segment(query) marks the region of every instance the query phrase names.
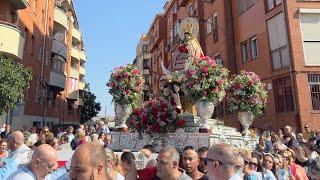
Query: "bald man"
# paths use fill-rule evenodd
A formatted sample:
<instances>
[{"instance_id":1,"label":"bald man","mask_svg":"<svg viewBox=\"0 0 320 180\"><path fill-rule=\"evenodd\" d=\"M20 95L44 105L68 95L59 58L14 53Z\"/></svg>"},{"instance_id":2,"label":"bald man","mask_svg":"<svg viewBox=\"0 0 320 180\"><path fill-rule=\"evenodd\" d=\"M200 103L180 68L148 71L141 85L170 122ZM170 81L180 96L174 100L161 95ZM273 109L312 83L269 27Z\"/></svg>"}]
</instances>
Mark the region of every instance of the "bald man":
<instances>
[{"instance_id":1,"label":"bald man","mask_svg":"<svg viewBox=\"0 0 320 180\"><path fill-rule=\"evenodd\" d=\"M8 143L8 149L10 150L8 159L9 158L12 158L18 165L23 164L25 164L29 162L32 154L32 150L27 146L24 143L24 136L22 132L20 131L15 131L10 134L9 134L7 139Z\"/></svg>"},{"instance_id":2,"label":"bald man","mask_svg":"<svg viewBox=\"0 0 320 180\"><path fill-rule=\"evenodd\" d=\"M57 154L55 150L49 145L45 144L43 144L36 148L32 154L32 158L29 164L20 166L18 170L9 176L8 180L44 180L45 176L49 174L53 171L58 168L57 159Z\"/></svg>"},{"instance_id":3,"label":"bald man","mask_svg":"<svg viewBox=\"0 0 320 180\"><path fill-rule=\"evenodd\" d=\"M69 179L74 180L107 180L109 179L107 175L107 158L106 153L103 147L98 143L93 142L89 142L89 143L79 146L74 153L71 160L71 167L69 174Z\"/></svg>"},{"instance_id":4,"label":"bald man","mask_svg":"<svg viewBox=\"0 0 320 180\"><path fill-rule=\"evenodd\" d=\"M244 179L237 173L235 159L236 155L234 151L229 144L221 143L220 144L216 144L210 147L208 151L206 159L207 169L207 174L209 178L209 180L217 179L222 180L237 180Z\"/></svg>"}]
</instances>

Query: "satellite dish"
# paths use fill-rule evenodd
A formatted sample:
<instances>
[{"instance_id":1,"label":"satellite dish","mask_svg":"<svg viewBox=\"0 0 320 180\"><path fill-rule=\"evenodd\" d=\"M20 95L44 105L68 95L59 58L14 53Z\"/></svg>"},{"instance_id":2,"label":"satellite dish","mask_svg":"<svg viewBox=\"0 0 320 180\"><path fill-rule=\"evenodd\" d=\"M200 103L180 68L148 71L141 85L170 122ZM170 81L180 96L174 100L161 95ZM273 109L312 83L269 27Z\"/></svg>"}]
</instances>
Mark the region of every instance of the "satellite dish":
<instances>
[{"instance_id":1,"label":"satellite dish","mask_svg":"<svg viewBox=\"0 0 320 180\"><path fill-rule=\"evenodd\" d=\"M192 17L188 17L188 18L183 19L179 26L178 30L178 34L180 38L180 39L184 40L185 38L185 33L189 33L191 35L195 37L197 37L197 36L199 32L199 24L197 19Z\"/></svg>"}]
</instances>

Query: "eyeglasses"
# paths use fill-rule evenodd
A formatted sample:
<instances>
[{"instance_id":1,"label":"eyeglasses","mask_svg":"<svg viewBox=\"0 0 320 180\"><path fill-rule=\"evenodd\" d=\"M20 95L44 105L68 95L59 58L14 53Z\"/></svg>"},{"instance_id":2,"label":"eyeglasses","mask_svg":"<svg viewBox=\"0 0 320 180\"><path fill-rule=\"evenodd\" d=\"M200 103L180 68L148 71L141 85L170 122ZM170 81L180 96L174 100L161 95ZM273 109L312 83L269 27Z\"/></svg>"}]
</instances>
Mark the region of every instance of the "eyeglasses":
<instances>
[{"instance_id":1,"label":"eyeglasses","mask_svg":"<svg viewBox=\"0 0 320 180\"><path fill-rule=\"evenodd\" d=\"M219 162L219 165L224 165L221 161L209 158L203 158L205 166L206 164L207 166L208 162Z\"/></svg>"},{"instance_id":2,"label":"eyeglasses","mask_svg":"<svg viewBox=\"0 0 320 180\"><path fill-rule=\"evenodd\" d=\"M244 165L248 165L249 163L249 162L245 160L244 163Z\"/></svg>"}]
</instances>

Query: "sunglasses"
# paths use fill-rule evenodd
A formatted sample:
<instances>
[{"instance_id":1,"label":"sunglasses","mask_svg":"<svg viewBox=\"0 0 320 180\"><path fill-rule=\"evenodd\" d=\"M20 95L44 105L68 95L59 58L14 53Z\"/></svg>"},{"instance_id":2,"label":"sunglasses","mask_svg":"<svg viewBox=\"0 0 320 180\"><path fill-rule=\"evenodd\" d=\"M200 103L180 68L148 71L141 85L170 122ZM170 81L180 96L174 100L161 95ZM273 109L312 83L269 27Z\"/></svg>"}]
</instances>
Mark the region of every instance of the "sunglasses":
<instances>
[{"instance_id":1,"label":"sunglasses","mask_svg":"<svg viewBox=\"0 0 320 180\"><path fill-rule=\"evenodd\" d=\"M246 165L258 167L258 164L253 162L250 162L245 160L244 163L244 165Z\"/></svg>"},{"instance_id":2,"label":"sunglasses","mask_svg":"<svg viewBox=\"0 0 320 180\"><path fill-rule=\"evenodd\" d=\"M223 163L221 161L209 158L203 158L205 166L206 164L207 166L208 162L219 162L219 165L223 165Z\"/></svg>"}]
</instances>

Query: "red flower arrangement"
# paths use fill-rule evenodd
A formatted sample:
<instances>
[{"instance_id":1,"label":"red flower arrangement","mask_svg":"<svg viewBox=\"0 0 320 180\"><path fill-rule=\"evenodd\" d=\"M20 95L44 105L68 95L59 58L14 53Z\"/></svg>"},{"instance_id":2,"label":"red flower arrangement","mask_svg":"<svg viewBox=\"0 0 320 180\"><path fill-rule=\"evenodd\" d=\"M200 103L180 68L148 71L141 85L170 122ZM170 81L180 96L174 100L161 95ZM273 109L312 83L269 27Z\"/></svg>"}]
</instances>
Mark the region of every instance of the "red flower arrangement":
<instances>
[{"instance_id":1,"label":"red flower arrangement","mask_svg":"<svg viewBox=\"0 0 320 180\"><path fill-rule=\"evenodd\" d=\"M178 128L183 128L185 124L185 120L179 118L178 116L180 109L176 108L176 106L171 104L167 101L163 99L153 100L147 101L140 109L135 109L129 118L127 122L128 127L141 133L170 133L174 132Z\"/></svg>"}]
</instances>

